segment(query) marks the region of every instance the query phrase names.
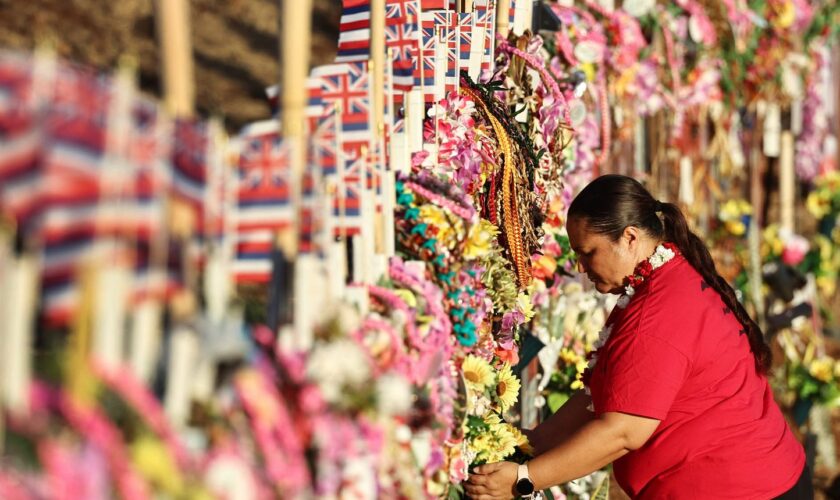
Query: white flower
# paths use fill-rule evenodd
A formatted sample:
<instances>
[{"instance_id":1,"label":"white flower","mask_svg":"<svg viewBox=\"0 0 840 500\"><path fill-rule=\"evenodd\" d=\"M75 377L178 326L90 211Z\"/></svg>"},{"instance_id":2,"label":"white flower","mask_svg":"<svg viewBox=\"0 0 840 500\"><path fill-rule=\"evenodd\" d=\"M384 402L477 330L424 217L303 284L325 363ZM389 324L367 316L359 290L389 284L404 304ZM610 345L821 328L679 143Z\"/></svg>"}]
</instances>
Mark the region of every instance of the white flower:
<instances>
[{"instance_id":1,"label":"white flower","mask_svg":"<svg viewBox=\"0 0 840 500\"><path fill-rule=\"evenodd\" d=\"M675 255L673 251L667 248L662 245L658 245L655 252L649 259L652 269L656 269L660 267L665 263L671 260Z\"/></svg>"},{"instance_id":2,"label":"white flower","mask_svg":"<svg viewBox=\"0 0 840 500\"><path fill-rule=\"evenodd\" d=\"M622 4L622 8L629 14L637 18L640 18L650 12L655 7L655 0L625 0Z\"/></svg>"},{"instance_id":3,"label":"white flower","mask_svg":"<svg viewBox=\"0 0 840 500\"><path fill-rule=\"evenodd\" d=\"M402 376L394 374L387 374L380 377L377 382L377 408L380 414L388 416L403 415L407 413L411 407L412 403L412 390L408 381Z\"/></svg>"},{"instance_id":4,"label":"white flower","mask_svg":"<svg viewBox=\"0 0 840 500\"><path fill-rule=\"evenodd\" d=\"M631 297L634 295L635 291L635 290L632 285L626 285L625 288L625 295L629 296L627 297Z\"/></svg>"},{"instance_id":5,"label":"white flower","mask_svg":"<svg viewBox=\"0 0 840 500\"><path fill-rule=\"evenodd\" d=\"M334 342L317 345L313 350L306 367L307 376L317 383L326 401L336 403L340 401L346 387L360 387L367 382L370 376L370 369L369 360L364 352L355 342L348 339L342 339Z\"/></svg>"}]
</instances>

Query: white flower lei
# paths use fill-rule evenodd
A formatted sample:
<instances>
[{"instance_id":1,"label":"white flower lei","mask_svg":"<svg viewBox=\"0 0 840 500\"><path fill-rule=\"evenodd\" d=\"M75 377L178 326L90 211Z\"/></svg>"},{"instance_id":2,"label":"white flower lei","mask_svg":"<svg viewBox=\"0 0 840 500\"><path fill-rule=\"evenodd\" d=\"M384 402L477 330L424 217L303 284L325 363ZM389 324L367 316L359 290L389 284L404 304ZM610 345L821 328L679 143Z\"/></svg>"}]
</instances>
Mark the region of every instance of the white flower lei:
<instances>
[{"instance_id":1,"label":"white flower lei","mask_svg":"<svg viewBox=\"0 0 840 500\"><path fill-rule=\"evenodd\" d=\"M598 352L606 343L612 332L613 325L609 324L604 326L593 345L593 350L587 366L589 370L593 370L597 362L598 356ZM652 270L656 270L675 257L674 251L660 244L656 248L655 252L647 260L650 265ZM622 309L626 308L635 293L635 288L629 284L625 286L625 292L617 301L616 306ZM585 385L585 391L587 395L591 395L589 387ZM591 402L588 409L594 411Z\"/></svg>"}]
</instances>

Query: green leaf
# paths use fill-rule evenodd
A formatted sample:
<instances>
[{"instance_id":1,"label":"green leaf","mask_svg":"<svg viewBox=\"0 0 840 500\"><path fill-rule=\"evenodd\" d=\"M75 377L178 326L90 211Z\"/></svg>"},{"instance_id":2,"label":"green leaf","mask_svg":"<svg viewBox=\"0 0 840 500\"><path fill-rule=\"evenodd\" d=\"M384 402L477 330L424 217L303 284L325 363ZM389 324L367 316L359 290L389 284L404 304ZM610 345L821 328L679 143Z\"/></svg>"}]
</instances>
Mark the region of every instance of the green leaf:
<instances>
[{"instance_id":1,"label":"green leaf","mask_svg":"<svg viewBox=\"0 0 840 500\"><path fill-rule=\"evenodd\" d=\"M547 397L547 402L551 411L555 412L564 404L568 401L570 395L563 393L552 393Z\"/></svg>"}]
</instances>

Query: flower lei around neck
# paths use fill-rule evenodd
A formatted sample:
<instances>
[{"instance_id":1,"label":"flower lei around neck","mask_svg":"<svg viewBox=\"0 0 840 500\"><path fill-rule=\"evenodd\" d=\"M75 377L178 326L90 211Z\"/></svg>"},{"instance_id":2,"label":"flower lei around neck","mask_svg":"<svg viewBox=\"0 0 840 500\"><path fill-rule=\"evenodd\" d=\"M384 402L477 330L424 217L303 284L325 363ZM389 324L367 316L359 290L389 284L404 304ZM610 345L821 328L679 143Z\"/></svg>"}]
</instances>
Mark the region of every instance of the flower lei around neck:
<instances>
[{"instance_id":1,"label":"flower lei around neck","mask_svg":"<svg viewBox=\"0 0 840 500\"><path fill-rule=\"evenodd\" d=\"M636 292L636 288L646 281L656 269L660 268L680 253L678 248L673 243L667 242L658 245L651 256L637 264L632 274L624 278L625 292L615 305L621 309L625 309ZM593 350L588 354L589 361L583 376L586 394L590 394L589 384L592 372L597 362L598 352L607 342L612 332L613 324L609 322L600 332L598 338L593 344ZM591 403L588 409L593 410Z\"/></svg>"},{"instance_id":2,"label":"flower lei around neck","mask_svg":"<svg viewBox=\"0 0 840 500\"><path fill-rule=\"evenodd\" d=\"M617 306L623 310L628 304L630 300L634 295L637 287L643 283L650 276L652 272L660 267L672 259L680 253L678 249L673 243L667 242L657 246L655 252L649 258L638 263L632 274L624 278L625 288L624 286L625 293L618 299Z\"/></svg>"}]
</instances>

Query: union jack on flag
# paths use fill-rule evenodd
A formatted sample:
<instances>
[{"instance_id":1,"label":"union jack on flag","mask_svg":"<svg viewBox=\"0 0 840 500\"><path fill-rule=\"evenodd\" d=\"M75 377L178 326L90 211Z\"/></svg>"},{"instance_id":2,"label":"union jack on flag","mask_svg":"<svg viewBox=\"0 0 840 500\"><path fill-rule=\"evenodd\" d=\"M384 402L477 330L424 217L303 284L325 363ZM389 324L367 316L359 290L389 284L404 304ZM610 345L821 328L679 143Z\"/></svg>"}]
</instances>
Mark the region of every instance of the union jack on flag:
<instances>
[{"instance_id":1,"label":"union jack on flag","mask_svg":"<svg viewBox=\"0 0 840 500\"><path fill-rule=\"evenodd\" d=\"M418 59L419 45L419 33L417 27L417 21L409 18L399 18L393 23L389 23L385 25L386 46L392 50L392 69L394 90L410 91L414 84L414 69Z\"/></svg>"},{"instance_id":2,"label":"union jack on flag","mask_svg":"<svg viewBox=\"0 0 840 500\"><path fill-rule=\"evenodd\" d=\"M332 65L315 69L322 82L322 91L321 95L324 105L331 105L340 110L342 144L370 148L371 98L370 78L367 69L367 62L357 62Z\"/></svg>"},{"instance_id":3,"label":"union jack on flag","mask_svg":"<svg viewBox=\"0 0 840 500\"><path fill-rule=\"evenodd\" d=\"M481 61L481 72L494 70L495 57L494 53L495 45L495 3L491 0L475 0L474 9L476 25L484 27L484 55Z\"/></svg>"},{"instance_id":4,"label":"union jack on flag","mask_svg":"<svg viewBox=\"0 0 840 500\"><path fill-rule=\"evenodd\" d=\"M279 135L276 121L270 120L249 125L240 135L239 180L237 211L237 231L266 230L276 230L287 227L291 222L288 146Z\"/></svg>"},{"instance_id":5,"label":"union jack on flag","mask_svg":"<svg viewBox=\"0 0 840 500\"><path fill-rule=\"evenodd\" d=\"M331 105L329 106L326 113L318 119L317 124L311 135L312 148L311 153L313 162L320 167L321 175L328 176L336 174L338 137L336 129L337 125L337 117Z\"/></svg>"},{"instance_id":6,"label":"union jack on flag","mask_svg":"<svg viewBox=\"0 0 840 500\"><path fill-rule=\"evenodd\" d=\"M421 33L422 39L422 64L418 64L415 68L415 86L419 86L423 89L424 99L427 103L436 101L442 98L445 91L446 69L445 59L442 66L437 63L441 54L445 57L445 35L441 33L447 27L438 23L439 19L433 12L423 12Z\"/></svg>"},{"instance_id":7,"label":"union jack on flag","mask_svg":"<svg viewBox=\"0 0 840 500\"><path fill-rule=\"evenodd\" d=\"M385 15L387 19L396 19L407 18L414 21L416 24L418 17L419 5L417 0L387 0L386 5L386 13Z\"/></svg>"},{"instance_id":8,"label":"union jack on flag","mask_svg":"<svg viewBox=\"0 0 840 500\"><path fill-rule=\"evenodd\" d=\"M473 28L476 16L472 13L458 13L459 23L459 39L458 62L458 73L463 70L469 71L471 55L473 51ZM482 41L476 40L476 42L484 42Z\"/></svg>"}]
</instances>

